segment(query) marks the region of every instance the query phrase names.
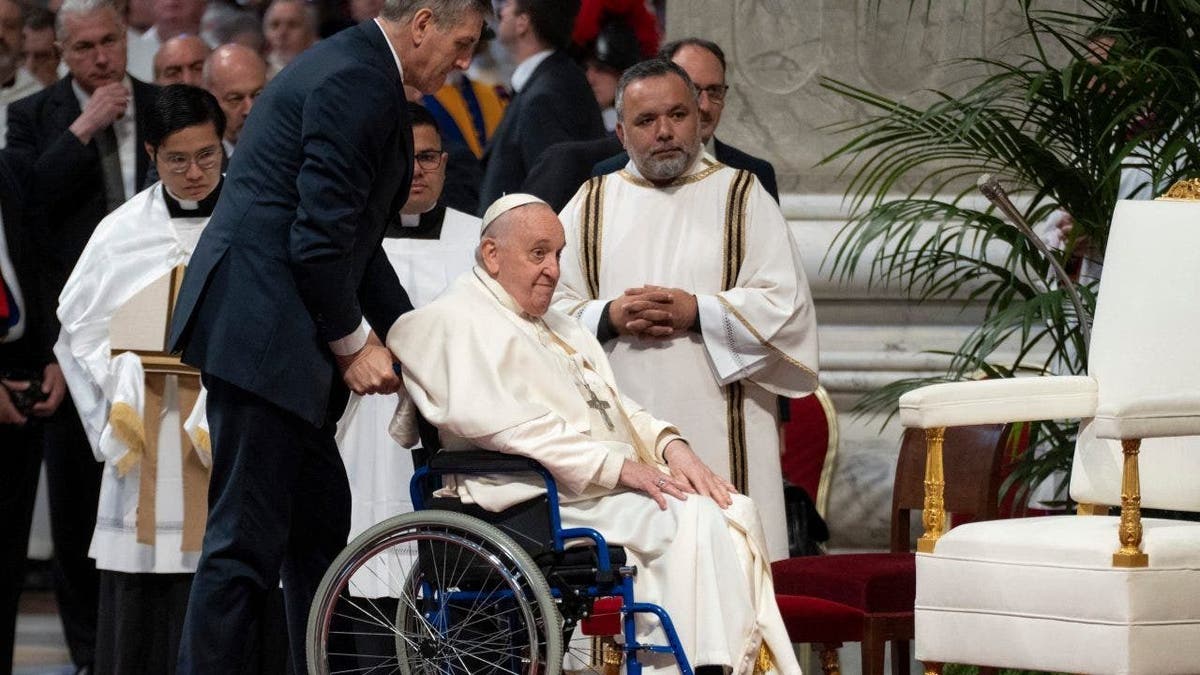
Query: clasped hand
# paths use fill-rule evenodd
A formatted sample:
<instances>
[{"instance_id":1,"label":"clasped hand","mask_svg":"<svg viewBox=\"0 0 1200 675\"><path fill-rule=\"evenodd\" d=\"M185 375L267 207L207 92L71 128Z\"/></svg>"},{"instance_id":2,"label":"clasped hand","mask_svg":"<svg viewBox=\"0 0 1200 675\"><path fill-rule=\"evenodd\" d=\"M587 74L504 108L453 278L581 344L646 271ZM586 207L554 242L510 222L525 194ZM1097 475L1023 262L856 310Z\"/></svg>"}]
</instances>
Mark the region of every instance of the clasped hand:
<instances>
[{"instance_id":1,"label":"clasped hand","mask_svg":"<svg viewBox=\"0 0 1200 675\"><path fill-rule=\"evenodd\" d=\"M609 307L609 318L619 334L646 338L665 339L685 332L694 324L697 312L697 304L695 296L681 289L647 285L642 287L627 289L623 295L613 300Z\"/></svg>"},{"instance_id":2,"label":"clasped hand","mask_svg":"<svg viewBox=\"0 0 1200 675\"><path fill-rule=\"evenodd\" d=\"M350 390L359 395L396 393L401 385L401 381L394 368L395 361L391 352L380 340L372 330L368 336L368 341L359 351L349 355L336 357L344 382Z\"/></svg>"}]
</instances>

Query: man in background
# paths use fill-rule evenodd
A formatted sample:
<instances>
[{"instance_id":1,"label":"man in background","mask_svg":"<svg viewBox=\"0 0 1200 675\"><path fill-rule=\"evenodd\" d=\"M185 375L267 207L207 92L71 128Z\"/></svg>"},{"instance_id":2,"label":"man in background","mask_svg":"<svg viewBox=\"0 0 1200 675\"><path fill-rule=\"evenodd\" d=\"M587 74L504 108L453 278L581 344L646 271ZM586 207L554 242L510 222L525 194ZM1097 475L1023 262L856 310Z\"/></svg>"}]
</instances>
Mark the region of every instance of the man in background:
<instances>
[{"instance_id":1,"label":"man in background","mask_svg":"<svg viewBox=\"0 0 1200 675\"><path fill-rule=\"evenodd\" d=\"M15 0L0 0L0 135L6 133L7 125L7 107L11 103L38 91L44 87L36 78L23 67L22 61L24 45L24 16L23 7ZM0 149L5 145L0 140Z\"/></svg>"},{"instance_id":2,"label":"man in background","mask_svg":"<svg viewBox=\"0 0 1200 675\"><path fill-rule=\"evenodd\" d=\"M162 87L171 84L186 84L199 87L201 83L204 64L211 50L202 39L194 35L184 35L172 38L163 43L153 60L154 82Z\"/></svg>"},{"instance_id":3,"label":"man in background","mask_svg":"<svg viewBox=\"0 0 1200 675\"><path fill-rule=\"evenodd\" d=\"M499 4L498 38L518 64L511 81L515 95L508 105L503 118L484 154L484 173L479 202L482 207L489 205L504 194L518 191L530 169L546 148L561 141L599 138L605 134L599 108L583 73L565 51L570 42L574 19L579 7L579 0L506 0Z\"/></svg>"},{"instance_id":4,"label":"man in background","mask_svg":"<svg viewBox=\"0 0 1200 675\"><path fill-rule=\"evenodd\" d=\"M226 125L223 141L227 158L232 157L242 130L256 100L266 83L267 64L258 53L247 47L237 44L225 44L214 50L205 63L203 73L203 86L216 97L226 117Z\"/></svg>"}]
</instances>

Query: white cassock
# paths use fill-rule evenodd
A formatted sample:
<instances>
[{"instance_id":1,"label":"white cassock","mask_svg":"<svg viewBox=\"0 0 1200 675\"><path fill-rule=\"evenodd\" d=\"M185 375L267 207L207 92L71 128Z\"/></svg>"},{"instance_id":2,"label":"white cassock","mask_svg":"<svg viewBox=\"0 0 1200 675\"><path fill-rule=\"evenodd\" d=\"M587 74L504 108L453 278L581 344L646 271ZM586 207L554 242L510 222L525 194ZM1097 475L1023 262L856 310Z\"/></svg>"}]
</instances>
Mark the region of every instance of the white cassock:
<instances>
[{"instance_id":1,"label":"white cassock","mask_svg":"<svg viewBox=\"0 0 1200 675\"><path fill-rule=\"evenodd\" d=\"M408 485L413 472L411 453L397 444L386 431L398 403L395 395L351 396L346 411L338 425L336 440L347 470L352 496L351 539L373 525L398 514L413 511ZM446 207L438 229L425 214L412 226L403 221L397 230L391 230L381 244L415 308L422 307L442 292L452 280L472 267L481 227L481 219ZM365 597L378 597L387 593L387 586L374 580L389 577L381 569L380 576L362 575L356 577L355 593ZM443 210L439 207L429 215L441 216ZM386 326L376 333L386 334Z\"/></svg>"},{"instance_id":2,"label":"white cassock","mask_svg":"<svg viewBox=\"0 0 1200 675\"><path fill-rule=\"evenodd\" d=\"M155 523L153 544L138 543L137 521L142 461L131 462L129 438L113 426L113 411L126 406L140 427L147 389L140 359L128 351L115 356L110 353L110 329L114 314L137 293L188 261L208 217L187 217L179 210L174 218L169 211L161 181L138 194L100 221L60 295L58 313L62 328L54 350L97 460L104 463L96 526L89 553L99 569L129 573L194 573L200 550L182 550L184 528L183 463L198 460L206 467L210 461L202 390L195 405L181 411L177 376L167 375L161 396L162 410L157 446L154 506ZM186 456L180 433L181 423L190 437L196 458ZM186 208L196 208L196 202L176 202Z\"/></svg>"},{"instance_id":3,"label":"white cassock","mask_svg":"<svg viewBox=\"0 0 1200 675\"><path fill-rule=\"evenodd\" d=\"M590 179L560 213L567 239L554 308L579 318L595 335L606 304L630 288L651 285L684 289L697 297L701 331L682 334L664 341L624 336L608 341L604 347L623 392L642 403L652 414L675 422L703 461L753 499L763 516L771 560L788 557L788 545L780 460L777 396L800 397L817 388L817 338L814 308L799 253L786 222L776 203L749 172L733 170L703 154L686 174L667 187L655 187L641 177L632 161L620 172Z\"/></svg>"},{"instance_id":4,"label":"white cassock","mask_svg":"<svg viewBox=\"0 0 1200 675\"><path fill-rule=\"evenodd\" d=\"M762 529L753 501L737 494L730 509L722 510L710 498L693 495L683 501L668 497L669 509L661 511L649 496L617 486L624 461L641 461L666 471L661 452L679 434L672 425L655 418L633 401L618 394L612 370L599 343L575 319L554 310L536 318L523 314L504 288L476 267L430 305L402 316L388 333L387 346L401 357L406 390L424 417L439 428L446 451L477 447L535 458L550 470L558 481L563 527L592 527L602 532L610 543L624 546L638 573L635 587L638 600L661 604L670 614L691 664L731 665L736 673L750 673L769 658L775 665L764 672L800 673L776 604ZM496 511L545 492L540 480L509 476L452 477L445 478L442 492ZM639 617L639 637L665 643L656 619ZM678 672L671 657L647 655L648 673Z\"/></svg>"}]
</instances>

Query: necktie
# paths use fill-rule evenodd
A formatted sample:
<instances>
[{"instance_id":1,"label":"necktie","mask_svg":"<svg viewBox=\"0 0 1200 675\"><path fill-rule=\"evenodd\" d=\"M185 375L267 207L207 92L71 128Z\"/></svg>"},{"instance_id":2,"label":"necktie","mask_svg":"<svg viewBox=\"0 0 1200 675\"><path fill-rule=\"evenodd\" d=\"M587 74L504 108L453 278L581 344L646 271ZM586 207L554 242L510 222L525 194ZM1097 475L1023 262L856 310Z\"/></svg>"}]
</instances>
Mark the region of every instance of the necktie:
<instances>
[{"instance_id":1,"label":"necktie","mask_svg":"<svg viewBox=\"0 0 1200 675\"><path fill-rule=\"evenodd\" d=\"M124 180L121 168L116 133L111 125L94 136L99 151L107 201L107 212L111 212L121 205L125 200Z\"/></svg>"}]
</instances>

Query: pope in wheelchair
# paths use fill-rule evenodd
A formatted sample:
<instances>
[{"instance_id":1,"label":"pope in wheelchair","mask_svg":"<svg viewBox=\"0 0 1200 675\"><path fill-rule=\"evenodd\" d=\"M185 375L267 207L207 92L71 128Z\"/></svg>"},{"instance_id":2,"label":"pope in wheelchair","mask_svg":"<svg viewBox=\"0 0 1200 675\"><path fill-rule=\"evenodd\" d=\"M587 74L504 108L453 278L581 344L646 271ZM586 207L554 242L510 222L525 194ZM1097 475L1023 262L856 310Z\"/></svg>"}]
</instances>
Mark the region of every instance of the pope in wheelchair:
<instances>
[{"instance_id":1,"label":"pope in wheelchair","mask_svg":"<svg viewBox=\"0 0 1200 675\"><path fill-rule=\"evenodd\" d=\"M428 306L404 315L388 333L387 345L401 360L406 392L391 431L403 444L415 445L418 418L431 424L420 433L427 454L412 482L414 513L398 516L361 534L331 566L314 602L309 628L309 672L492 673L559 673L564 668L591 672L666 672L800 673L776 603L763 533L754 503L702 463L676 429L619 394L601 344L574 319L548 308L558 280L558 259L566 243L561 223L549 205L530 195L508 195L485 213L476 266ZM602 649L590 635L622 633L615 648ZM355 589L382 586L391 590L363 593Z\"/></svg>"}]
</instances>

